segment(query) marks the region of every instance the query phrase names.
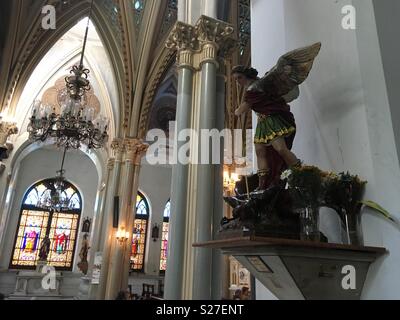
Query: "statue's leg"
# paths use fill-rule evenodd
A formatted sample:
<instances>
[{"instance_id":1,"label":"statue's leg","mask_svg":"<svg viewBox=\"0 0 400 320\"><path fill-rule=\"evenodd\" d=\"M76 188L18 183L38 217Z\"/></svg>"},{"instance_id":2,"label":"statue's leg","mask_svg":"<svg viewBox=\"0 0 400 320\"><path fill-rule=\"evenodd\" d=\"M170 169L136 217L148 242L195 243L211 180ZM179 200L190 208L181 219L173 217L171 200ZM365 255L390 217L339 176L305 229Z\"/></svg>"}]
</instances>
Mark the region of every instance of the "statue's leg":
<instances>
[{"instance_id":1,"label":"statue's leg","mask_svg":"<svg viewBox=\"0 0 400 320\"><path fill-rule=\"evenodd\" d=\"M268 150L267 149L267 145L263 144L255 144L255 147L257 159L258 168L259 186L257 190L264 190L269 186L267 186L269 170L268 159L267 154Z\"/></svg>"},{"instance_id":2,"label":"statue's leg","mask_svg":"<svg viewBox=\"0 0 400 320\"><path fill-rule=\"evenodd\" d=\"M288 166L289 167L297 166L297 165L301 164L301 162L291 150L287 147L286 142L284 138L280 137L272 141L272 143L271 143L273 147L279 154L284 160Z\"/></svg>"}]
</instances>

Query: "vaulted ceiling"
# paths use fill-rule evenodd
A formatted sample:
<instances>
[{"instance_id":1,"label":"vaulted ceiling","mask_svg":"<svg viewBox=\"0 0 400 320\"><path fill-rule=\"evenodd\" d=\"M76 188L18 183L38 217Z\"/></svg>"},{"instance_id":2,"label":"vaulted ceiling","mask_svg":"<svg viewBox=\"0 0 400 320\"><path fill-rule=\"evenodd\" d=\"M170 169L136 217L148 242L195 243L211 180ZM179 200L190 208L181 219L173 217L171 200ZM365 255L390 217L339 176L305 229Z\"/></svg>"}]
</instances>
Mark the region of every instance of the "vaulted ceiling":
<instances>
[{"instance_id":1,"label":"vaulted ceiling","mask_svg":"<svg viewBox=\"0 0 400 320\"><path fill-rule=\"evenodd\" d=\"M118 104L114 118L120 121L116 134L118 136L144 137L154 117L152 110L159 89L175 61L175 53L164 46L165 40L177 17L177 0L94 0L94 7L92 21L107 52L114 72L116 81ZM18 102L31 75L40 62L57 41L89 13L90 0L12 0L14 1L0 1L0 111L14 117ZM232 64L249 62L249 50L250 44L246 42L249 37L249 27L250 21L246 21L249 0L220 0L219 5L220 17L234 23L245 38L240 38L245 50L230 62ZM55 30L46 30L42 28L42 7L48 4L54 5L57 13ZM232 110L228 108L227 127L236 127ZM227 105L234 104L236 95L228 94ZM234 93L235 89L229 82L226 87Z\"/></svg>"},{"instance_id":2,"label":"vaulted ceiling","mask_svg":"<svg viewBox=\"0 0 400 320\"><path fill-rule=\"evenodd\" d=\"M120 131L116 135L144 136L148 124L150 108L160 81L174 60L174 54L163 47L164 39L176 20L177 10L177 0L94 0L94 10L92 16L92 20L107 51L116 76L118 91L119 114L117 118L121 119ZM12 1L1 1L0 64L0 111L13 115L25 87L31 75L42 59L60 38L88 14L91 1L75 0L14 0ZM44 16L41 9L48 4L54 5L56 9L56 30L46 30L42 28L42 20Z\"/></svg>"}]
</instances>

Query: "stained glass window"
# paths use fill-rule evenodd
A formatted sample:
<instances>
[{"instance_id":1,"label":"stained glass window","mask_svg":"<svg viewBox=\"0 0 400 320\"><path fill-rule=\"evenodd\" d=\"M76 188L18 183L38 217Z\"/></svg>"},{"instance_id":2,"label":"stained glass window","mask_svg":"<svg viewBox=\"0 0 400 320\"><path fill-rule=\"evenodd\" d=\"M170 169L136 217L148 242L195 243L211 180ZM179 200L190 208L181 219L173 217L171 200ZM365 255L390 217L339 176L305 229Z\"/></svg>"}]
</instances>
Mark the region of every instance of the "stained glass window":
<instances>
[{"instance_id":1,"label":"stained glass window","mask_svg":"<svg viewBox=\"0 0 400 320\"><path fill-rule=\"evenodd\" d=\"M136 217L134 223L131 251L131 259L130 257L131 270L140 272L144 271L144 262L146 243L147 235L147 231L149 216L149 208L148 203L145 197L139 192L137 196L136 203Z\"/></svg>"},{"instance_id":2,"label":"stained glass window","mask_svg":"<svg viewBox=\"0 0 400 320\"><path fill-rule=\"evenodd\" d=\"M167 266L168 246L169 225L170 209L170 201L168 201L165 207L164 212L164 216L162 232L161 250L160 267L160 272L163 273L166 271Z\"/></svg>"},{"instance_id":3,"label":"stained glass window","mask_svg":"<svg viewBox=\"0 0 400 320\"><path fill-rule=\"evenodd\" d=\"M142 19L145 6L145 0L132 0L132 5L134 12L134 18L135 26L137 29L138 32L139 30Z\"/></svg>"},{"instance_id":4,"label":"stained glass window","mask_svg":"<svg viewBox=\"0 0 400 320\"><path fill-rule=\"evenodd\" d=\"M66 211L55 212L42 207L41 205L43 198L47 196L54 188L55 180L50 179L40 182L29 189L24 198L21 210L21 214L15 242L13 255L11 261L10 267L16 269L23 268L34 269L39 259L39 251L43 239L46 235L49 236L51 243L50 251L47 259L48 264L62 270L72 270L76 238L76 233L78 228L81 209L81 197L78 191L72 184L65 182L65 186L63 193L72 203L70 210Z\"/></svg>"}]
</instances>

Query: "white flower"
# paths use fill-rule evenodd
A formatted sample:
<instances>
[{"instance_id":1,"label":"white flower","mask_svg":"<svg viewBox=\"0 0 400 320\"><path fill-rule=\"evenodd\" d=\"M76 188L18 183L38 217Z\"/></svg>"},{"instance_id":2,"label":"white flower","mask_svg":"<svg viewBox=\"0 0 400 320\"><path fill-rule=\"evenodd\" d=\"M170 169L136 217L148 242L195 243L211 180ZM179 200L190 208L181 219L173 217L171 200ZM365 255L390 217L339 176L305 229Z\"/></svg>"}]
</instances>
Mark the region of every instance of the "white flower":
<instances>
[{"instance_id":1,"label":"white flower","mask_svg":"<svg viewBox=\"0 0 400 320\"><path fill-rule=\"evenodd\" d=\"M286 170L283 172L282 173L280 178L282 179L280 180L286 180L291 176L292 172L289 168L288 170Z\"/></svg>"}]
</instances>

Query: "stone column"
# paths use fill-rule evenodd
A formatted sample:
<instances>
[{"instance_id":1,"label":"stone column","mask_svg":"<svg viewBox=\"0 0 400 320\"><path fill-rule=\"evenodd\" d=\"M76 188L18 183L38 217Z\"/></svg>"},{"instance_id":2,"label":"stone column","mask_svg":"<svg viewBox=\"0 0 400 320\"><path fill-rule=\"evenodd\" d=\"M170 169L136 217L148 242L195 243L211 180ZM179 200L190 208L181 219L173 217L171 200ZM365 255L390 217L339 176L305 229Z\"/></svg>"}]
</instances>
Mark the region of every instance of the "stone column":
<instances>
[{"instance_id":1,"label":"stone column","mask_svg":"<svg viewBox=\"0 0 400 320\"><path fill-rule=\"evenodd\" d=\"M221 119L217 123L219 112L218 108L225 108L217 103L217 72L220 66L218 62L218 52L225 48L226 43L233 31L233 27L223 22L202 15L196 25L200 48L201 87L200 100L199 121L200 130L207 129L217 129L217 124L221 125ZM207 160L207 164L199 164L197 168L195 187L197 191L196 197L195 242L205 242L213 239L214 226L218 216L222 216L222 183L221 164L223 160L221 149L209 148L210 152L208 159L200 153L201 161ZM195 248L194 255L193 299L207 300L220 295L220 288L218 284L221 280L221 257L209 249ZM217 152L220 159L219 163L213 165L212 152ZM201 141L203 145L206 141Z\"/></svg>"},{"instance_id":2,"label":"stone column","mask_svg":"<svg viewBox=\"0 0 400 320\"><path fill-rule=\"evenodd\" d=\"M121 175L121 182L119 186L120 202L120 208L118 226L117 230L120 230L125 236L126 232L129 236L121 240L114 238L114 244L112 248L107 284L106 295L106 299L111 300L115 299L119 291L128 289L128 281L129 269L124 265L129 262L130 244L132 240L132 234L134 218L132 200L136 199L138 179L137 175L135 180L135 172L139 172L137 168L140 164L140 160L147 150L148 146L138 139L130 138L126 138L123 142L124 147L123 168ZM134 190L133 185L136 185L136 193L133 193Z\"/></svg>"},{"instance_id":3,"label":"stone column","mask_svg":"<svg viewBox=\"0 0 400 320\"><path fill-rule=\"evenodd\" d=\"M224 165L223 167L224 151L224 145L221 144L220 153L221 164L214 165L214 184L215 188L214 192L215 196L214 201L212 238L214 238L220 227L221 220L225 214L224 209L224 202L221 196L224 194L223 177ZM226 267L224 263L226 257L218 250L212 250L212 257L213 263L212 268L212 300L219 300L223 297L228 297L225 290L226 286L224 281L226 273ZM216 85L217 95L216 122L216 128L221 131L225 128L225 78L224 74L223 61L220 61L220 68L217 77L217 87Z\"/></svg>"},{"instance_id":4,"label":"stone column","mask_svg":"<svg viewBox=\"0 0 400 320\"><path fill-rule=\"evenodd\" d=\"M136 214L136 196L138 192L139 182L139 177L142 159L145 155L147 151L149 146L138 139L136 139L130 142L132 142L127 148L127 152L131 154L128 158L132 159L132 168L133 172L131 182L129 188L131 195L129 198L129 203L127 203L126 214L127 229L130 233L129 239L127 240L127 244L124 252L122 269L121 270L122 274L121 289L125 289L128 288L130 265L131 247L133 232L134 223Z\"/></svg>"},{"instance_id":5,"label":"stone column","mask_svg":"<svg viewBox=\"0 0 400 320\"><path fill-rule=\"evenodd\" d=\"M168 266L165 278L165 299L172 300L177 300L182 299L183 271L185 243L186 222L188 190L188 165L177 162L173 164L171 194L171 208L170 227L168 248L169 252L168 261ZM193 90L193 49L195 44L192 40L194 35L194 27L184 23L178 22L173 29L166 44L168 48L178 50L177 60L178 68L178 87L176 121L174 149L175 155L184 142L177 142L179 131L190 128Z\"/></svg>"},{"instance_id":6,"label":"stone column","mask_svg":"<svg viewBox=\"0 0 400 320\"><path fill-rule=\"evenodd\" d=\"M114 244L116 230L113 229L114 198L118 193L118 189L121 167L122 158L124 150L123 139L115 139L111 146L116 157L109 161L109 166L114 166L110 170L110 177L106 197L104 221L102 229L102 233L104 236L100 249L102 253L102 261L100 279L97 292L97 299L101 300L105 299L107 284L109 269L110 253Z\"/></svg>"},{"instance_id":7,"label":"stone column","mask_svg":"<svg viewBox=\"0 0 400 320\"><path fill-rule=\"evenodd\" d=\"M101 251L102 241L104 242L103 236L103 230L108 222L107 220L108 216L105 210L106 201L108 192L111 174L114 167L114 159L112 158L108 160L107 166L107 170L104 189L101 194L101 198L99 212L98 217L95 221L91 229L92 229L91 245L89 259L89 270L88 274L93 276L94 259L96 252ZM91 284L89 290L89 299L93 300L96 299L98 286Z\"/></svg>"},{"instance_id":8,"label":"stone column","mask_svg":"<svg viewBox=\"0 0 400 320\"><path fill-rule=\"evenodd\" d=\"M214 223L223 212L213 213L222 210L221 204L216 202L222 201L222 189L215 184L222 184L222 176L220 168L211 163L212 151L204 164L187 166L179 163L174 165L172 178L170 232L168 267L166 274L165 299L211 299L212 291L221 292L218 285L212 289L212 269L220 269L220 264L213 267L212 251L205 249L192 249L193 242L200 242L212 240ZM178 21L171 33L167 42L167 47L178 51L178 64L179 76L177 114L175 140L177 140L179 132L184 129L194 129L201 136L200 129L214 129L220 126L223 116L223 99L219 99L217 104L217 72L221 69L218 60L218 53L223 54L234 44L233 33L233 27L227 23L202 15L194 27ZM200 144L192 141L191 158L199 154ZM175 142L174 151L178 149L187 142ZM220 161L223 161L222 150L215 151L221 154ZM219 91L225 86L219 82Z\"/></svg>"}]
</instances>

